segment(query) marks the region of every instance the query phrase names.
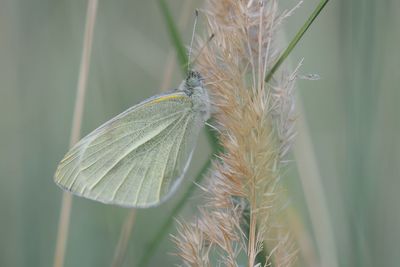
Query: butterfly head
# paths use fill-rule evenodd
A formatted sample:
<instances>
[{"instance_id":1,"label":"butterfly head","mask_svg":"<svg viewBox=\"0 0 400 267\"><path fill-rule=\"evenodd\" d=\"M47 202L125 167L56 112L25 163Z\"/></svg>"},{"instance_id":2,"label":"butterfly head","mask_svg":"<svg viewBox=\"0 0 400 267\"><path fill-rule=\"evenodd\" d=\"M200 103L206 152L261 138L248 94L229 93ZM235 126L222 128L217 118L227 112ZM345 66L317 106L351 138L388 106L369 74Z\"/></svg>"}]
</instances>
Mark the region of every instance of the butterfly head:
<instances>
[{"instance_id":1,"label":"butterfly head","mask_svg":"<svg viewBox=\"0 0 400 267\"><path fill-rule=\"evenodd\" d=\"M187 76L185 80L185 85L187 89L192 90L196 87L203 87L203 79L200 74L199 72L193 70L189 70Z\"/></svg>"}]
</instances>

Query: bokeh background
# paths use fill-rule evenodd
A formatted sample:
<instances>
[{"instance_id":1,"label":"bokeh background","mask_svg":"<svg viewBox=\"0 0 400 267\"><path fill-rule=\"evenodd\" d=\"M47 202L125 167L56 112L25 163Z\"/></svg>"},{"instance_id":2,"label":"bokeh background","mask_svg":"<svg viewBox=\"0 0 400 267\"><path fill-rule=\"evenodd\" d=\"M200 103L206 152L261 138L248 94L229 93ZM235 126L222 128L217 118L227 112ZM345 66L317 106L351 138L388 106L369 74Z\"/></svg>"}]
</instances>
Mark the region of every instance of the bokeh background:
<instances>
[{"instance_id":1,"label":"bokeh background","mask_svg":"<svg viewBox=\"0 0 400 267\"><path fill-rule=\"evenodd\" d=\"M301 74L317 74L322 78L318 81L300 80L298 84L299 116L299 133L293 159L284 176L292 205L298 213L309 239L325 266L400 266L400 228L400 147L398 139L400 132L400 51L400 2L396 0L377 1L373 0L356 1L336 0L329 3L293 52L288 62L293 65L304 57ZM53 183L52 177L58 162L68 148L82 46L82 41L86 10L86 1L77 0L47 1L0 0L0 266L52 266L62 191ZM166 61L173 50L157 1L99 1L94 43L81 133L86 134L103 122L142 100L160 91ZM65 266L110 266L122 223L129 210L74 198L70 231ZM178 194L173 200L158 208L138 211L124 266L135 266L160 225L179 198ZM285 24L283 34L289 41L317 4L317 0L307 0ZM148 266L173 266L179 259L169 254L174 252L174 245L166 237ZM202 135L188 177L194 176L208 156L207 139ZM179 216L189 219L198 200L198 196L192 196ZM186 2L169 0L168 4L177 21ZM192 23L190 18L181 31L185 43L189 43ZM170 89L179 83L182 78L179 68L175 66ZM283 7L294 6L298 1L286 0L281 2ZM190 8L201 7L203 1L195 1ZM184 192L191 181L187 181L180 194ZM309 266L302 259L298 266Z\"/></svg>"}]
</instances>

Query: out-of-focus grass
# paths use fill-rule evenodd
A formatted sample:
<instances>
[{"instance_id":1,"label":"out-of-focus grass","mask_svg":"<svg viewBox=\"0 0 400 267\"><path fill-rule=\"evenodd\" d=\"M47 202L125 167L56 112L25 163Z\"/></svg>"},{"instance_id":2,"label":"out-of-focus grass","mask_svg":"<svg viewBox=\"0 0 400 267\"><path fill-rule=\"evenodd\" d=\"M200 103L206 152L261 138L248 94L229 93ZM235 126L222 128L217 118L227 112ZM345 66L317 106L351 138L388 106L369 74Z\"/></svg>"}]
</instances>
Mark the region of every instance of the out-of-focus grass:
<instances>
[{"instance_id":1,"label":"out-of-focus grass","mask_svg":"<svg viewBox=\"0 0 400 267\"><path fill-rule=\"evenodd\" d=\"M340 266L398 266L400 259L397 249L400 245L400 212L398 208L400 181L399 177L400 147L399 143L400 123L398 116L400 54L396 45L400 42L400 20L397 15L400 10L398 1L341 1L331 2L295 50L292 59L306 58L302 73L320 73L321 81L299 81L299 90L304 106L334 228ZM67 150L81 49L86 1L43 1L0 0L0 250L0 266L48 266L52 264L61 192L52 181L53 172L59 160ZM141 100L158 92L162 70L170 44L163 20L156 3L152 1L100 1L83 125L83 135L106 120ZM128 210L95 203L75 197L66 262L66 266L110 266L121 223ZM150 240L157 227L179 196L158 209L139 211L125 266L132 266L142 254L146 240ZM290 38L318 1L307 1L286 24ZM160 264L172 266L176 259L168 254L175 248L165 239L150 266ZM202 135L189 175L195 175L208 152L206 138ZM293 182L291 190L296 193L292 197L307 218L307 212L297 183ZM178 14L183 1L167 1L174 15ZM296 173L293 168L285 179L296 181ZM181 74L177 66L174 79L176 84L181 80ZM188 44L190 39L190 28L183 36Z\"/></svg>"},{"instance_id":2,"label":"out-of-focus grass","mask_svg":"<svg viewBox=\"0 0 400 267\"><path fill-rule=\"evenodd\" d=\"M340 266L398 266L399 256L395 252L400 243L400 234L396 229L399 224L400 214L396 206L400 199L396 191L400 184L399 175L399 143L395 138L399 133L398 107L396 100L400 99L398 90L399 78L396 73L399 68L400 55L396 50L396 44L399 40L399 30L400 20L394 15L400 11L399 3L392 1L381 2L371 1L334 1L321 17L321 22L314 25L313 38L305 38L295 52L296 57L306 57L303 69L304 73L319 73L323 79L315 82L299 81L301 98L304 104L312 138L324 184L338 249ZM296 19L302 10L291 19Z\"/></svg>"}]
</instances>

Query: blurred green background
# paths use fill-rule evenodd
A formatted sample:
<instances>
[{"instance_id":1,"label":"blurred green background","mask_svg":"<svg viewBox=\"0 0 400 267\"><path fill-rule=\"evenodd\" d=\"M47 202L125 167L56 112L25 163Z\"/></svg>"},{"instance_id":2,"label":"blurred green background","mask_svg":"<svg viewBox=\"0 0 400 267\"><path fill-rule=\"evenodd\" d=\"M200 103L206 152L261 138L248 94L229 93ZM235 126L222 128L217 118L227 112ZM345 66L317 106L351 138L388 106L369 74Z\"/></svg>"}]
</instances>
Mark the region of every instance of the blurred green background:
<instances>
[{"instance_id":1,"label":"blurred green background","mask_svg":"<svg viewBox=\"0 0 400 267\"><path fill-rule=\"evenodd\" d=\"M291 201L298 210L322 258L328 259L327 266L400 266L400 260L400 178L400 147L398 139L400 131L399 105L400 59L400 4L398 0L376 1L372 0L358 1L336 0L329 3L293 52L290 60L292 64L305 57L301 74L316 73L322 77L317 81L299 80L298 85L299 101L305 112L299 111L299 123L303 129L299 134L295 155L307 163L315 161L310 166L291 164L285 176L289 189ZM86 1L12 0L0 0L0 266L52 266L62 191L53 183L53 174L57 164L68 148L69 139L79 67L86 10ZM90 73L85 104L82 134L86 134L106 120L159 91L168 54L173 50L157 1L99 1ZM122 222L129 210L74 198L71 225L65 266L110 266ZM173 200L158 208L138 211L124 266L133 266L143 254L161 223L179 198L177 195ZM286 39L290 39L304 22L319 1L308 0L284 24ZM169 254L175 252L172 244L167 237L151 260L150 266L173 266L179 259ZM208 156L207 140L203 134L188 176L193 177ZM318 216L323 216L310 203L320 203L319 195L325 198L329 219L329 227L319 225ZM199 197L192 196L180 217L189 218ZM168 3L177 21L185 1L170 1ZM301 167L311 169L321 186L302 176ZM192 22L182 32L185 43L189 44ZM182 80L180 69L176 67L171 88ZM327 233L315 231L315 227L324 230L332 228L331 240L324 238ZM281 3L286 7L294 6L297 2L287 0ZM201 7L202 1L196 1L192 7ZM329 245L331 241L335 246L329 250ZM191 181L187 181L182 193ZM302 260L298 266L306 266ZM311 144L303 144L308 139Z\"/></svg>"}]
</instances>

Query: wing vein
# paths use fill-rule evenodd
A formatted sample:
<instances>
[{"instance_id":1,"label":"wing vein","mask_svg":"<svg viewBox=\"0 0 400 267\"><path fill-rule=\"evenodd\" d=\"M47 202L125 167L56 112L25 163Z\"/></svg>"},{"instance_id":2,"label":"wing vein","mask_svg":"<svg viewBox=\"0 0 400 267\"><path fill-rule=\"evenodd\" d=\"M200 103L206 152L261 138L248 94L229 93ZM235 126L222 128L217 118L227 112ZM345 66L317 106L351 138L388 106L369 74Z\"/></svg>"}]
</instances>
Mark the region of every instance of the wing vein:
<instances>
[{"instance_id":1,"label":"wing vein","mask_svg":"<svg viewBox=\"0 0 400 267\"><path fill-rule=\"evenodd\" d=\"M130 149L126 152L113 163L103 175L101 175L99 179L93 183L90 187L91 190L98 185L98 183L102 181L105 176L119 163L128 155L134 151L138 148L146 144L150 141L157 136L158 136L177 120L179 119L179 117L173 121L166 127L162 129L157 133L153 136L144 142L141 143L135 147L134 147ZM134 141L133 142L129 144L132 145L132 144ZM99 166L102 167L104 166Z\"/></svg>"},{"instance_id":2,"label":"wing vein","mask_svg":"<svg viewBox=\"0 0 400 267\"><path fill-rule=\"evenodd\" d=\"M143 184L144 181L146 176L143 176L143 177L139 186L138 190L135 192L137 192L136 196L135 203L137 203L139 195L140 195L140 191L142 190ZM180 122L185 116L182 116L176 124L177 125L174 125L168 133L168 134L167 133L159 143L167 137L169 133L170 133L178 126ZM149 190L148 193L146 197L147 199L149 192ZM151 151L152 150L148 150L147 153ZM153 149L156 147L154 146L152 149ZM147 172L146 173L147 175Z\"/></svg>"},{"instance_id":3,"label":"wing vein","mask_svg":"<svg viewBox=\"0 0 400 267\"><path fill-rule=\"evenodd\" d=\"M177 159L182 142L184 136L185 136L190 116L188 114L185 124L185 131L183 131L183 133L180 139L179 147L178 147L174 162L174 168L173 166L172 170L175 170L176 166ZM160 180L158 187L157 193L159 197L160 200L161 198L161 189L163 181L164 180ZM167 161L163 171L163 176L168 163L168 161ZM169 159L170 154L172 149L171 149L170 149L168 157ZM172 146L170 147L172 148ZM176 139L177 141L177 138Z\"/></svg>"},{"instance_id":4,"label":"wing vein","mask_svg":"<svg viewBox=\"0 0 400 267\"><path fill-rule=\"evenodd\" d=\"M163 118L161 118L155 121L153 121L144 127L140 129L132 131L114 140L103 147L95 151L88 155L85 155L85 157L89 158L95 154L99 153L99 152L108 148L117 142L136 133L144 130L163 120L167 119L176 115L182 112L181 110L180 112L178 112ZM95 146L102 144L109 140L103 140L105 141L92 145L93 141L90 142L87 148L92 148ZM87 168L83 168L83 170L85 169Z\"/></svg>"},{"instance_id":5,"label":"wing vein","mask_svg":"<svg viewBox=\"0 0 400 267\"><path fill-rule=\"evenodd\" d=\"M88 157L92 156L92 155L97 153L106 148L126 137L131 135L137 132L144 131L142 130L146 129L163 120L168 119L178 114L183 112L184 111L180 111L169 115L166 117L158 119L152 122L140 129L129 132L113 140L112 142L88 155ZM94 142L92 141L90 142L88 148L92 148L99 145L103 144L103 143L108 141L107 139L95 144L91 144ZM109 131L110 131L110 129L106 129ZM125 124L129 124L131 123L127 123ZM137 123L137 121L134 122Z\"/></svg>"}]
</instances>

